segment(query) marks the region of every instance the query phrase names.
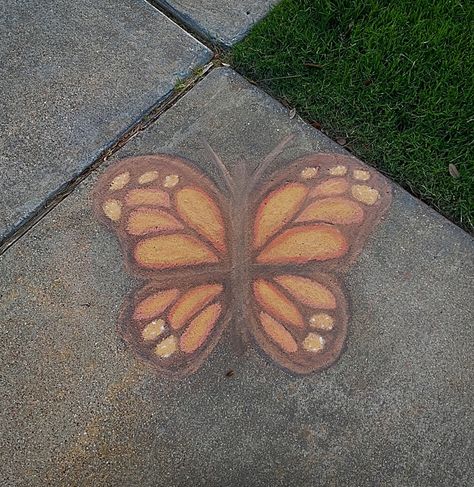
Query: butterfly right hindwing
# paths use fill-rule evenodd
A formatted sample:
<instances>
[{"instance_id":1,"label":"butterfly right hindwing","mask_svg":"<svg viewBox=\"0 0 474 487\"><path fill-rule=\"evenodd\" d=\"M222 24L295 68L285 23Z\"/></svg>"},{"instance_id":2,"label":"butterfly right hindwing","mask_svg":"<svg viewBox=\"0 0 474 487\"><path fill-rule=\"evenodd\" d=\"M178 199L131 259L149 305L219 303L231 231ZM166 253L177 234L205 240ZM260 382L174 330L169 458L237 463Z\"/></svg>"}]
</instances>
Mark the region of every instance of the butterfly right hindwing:
<instances>
[{"instance_id":1,"label":"butterfly right hindwing","mask_svg":"<svg viewBox=\"0 0 474 487\"><path fill-rule=\"evenodd\" d=\"M296 373L310 373L330 366L339 356L343 348L347 331L348 316L347 303L340 286L334 278L324 273L306 274L266 273L255 276L252 285L253 299L251 325L253 335L261 348L282 366Z\"/></svg>"}]
</instances>

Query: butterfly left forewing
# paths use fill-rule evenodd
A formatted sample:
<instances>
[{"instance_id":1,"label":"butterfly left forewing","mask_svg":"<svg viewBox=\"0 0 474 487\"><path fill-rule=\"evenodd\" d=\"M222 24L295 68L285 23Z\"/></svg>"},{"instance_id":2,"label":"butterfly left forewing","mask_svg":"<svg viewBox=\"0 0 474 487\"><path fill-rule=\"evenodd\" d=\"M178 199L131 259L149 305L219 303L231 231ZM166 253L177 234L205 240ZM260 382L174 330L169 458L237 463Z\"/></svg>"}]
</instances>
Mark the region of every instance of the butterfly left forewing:
<instances>
[{"instance_id":1,"label":"butterfly left forewing","mask_svg":"<svg viewBox=\"0 0 474 487\"><path fill-rule=\"evenodd\" d=\"M94 208L100 220L116 233L123 249L125 260L130 271L139 276L154 279L179 275L190 270L208 272L214 269L223 269L229 266L228 248L229 244L226 229L226 219L229 212L227 201L208 178L193 168L182 158L165 154L158 154L124 159L107 170L96 186L94 193Z\"/></svg>"}]
</instances>

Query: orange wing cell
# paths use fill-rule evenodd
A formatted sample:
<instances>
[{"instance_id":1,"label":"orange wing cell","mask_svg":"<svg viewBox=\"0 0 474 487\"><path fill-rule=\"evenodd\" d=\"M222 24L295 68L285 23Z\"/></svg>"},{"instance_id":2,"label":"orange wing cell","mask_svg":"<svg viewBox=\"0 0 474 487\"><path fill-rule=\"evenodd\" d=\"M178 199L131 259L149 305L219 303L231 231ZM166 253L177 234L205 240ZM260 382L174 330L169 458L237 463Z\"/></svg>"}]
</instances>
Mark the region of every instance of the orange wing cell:
<instances>
[{"instance_id":1,"label":"orange wing cell","mask_svg":"<svg viewBox=\"0 0 474 487\"><path fill-rule=\"evenodd\" d=\"M176 193L176 209L183 221L212 243L217 250L222 252L226 249L224 224L220 210L211 197L205 192L198 188L192 187L188 187L182 189Z\"/></svg>"},{"instance_id":2,"label":"orange wing cell","mask_svg":"<svg viewBox=\"0 0 474 487\"><path fill-rule=\"evenodd\" d=\"M136 308L133 317L136 319L151 319L158 316L165 311L168 307L177 297L180 292L176 289L173 289L155 293L149 296L139 303Z\"/></svg>"},{"instance_id":3,"label":"orange wing cell","mask_svg":"<svg viewBox=\"0 0 474 487\"><path fill-rule=\"evenodd\" d=\"M181 230L185 227L174 217L165 211L154 208L141 207L135 210L130 213L126 229L129 234L137 236L160 232L167 232Z\"/></svg>"},{"instance_id":4,"label":"orange wing cell","mask_svg":"<svg viewBox=\"0 0 474 487\"><path fill-rule=\"evenodd\" d=\"M290 183L270 193L264 200L258 208L255 219L254 232L254 246L259 249L274 234L294 217L306 197L308 190L304 185L296 183Z\"/></svg>"},{"instance_id":5,"label":"orange wing cell","mask_svg":"<svg viewBox=\"0 0 474 487\"><path fill-rule=\"evenodd\" d=\"M284 351L288 353L295 353L298 349L297 343L289 331L280 323L265 312L260 312L260 321L266 334Z\"/></svg>"},{"instance_id":6,"label":"orange wing cell","mask_svg":"<svg viewBox=\"0 0 474 487\"><path fill-rule=\"evenodd\" d=\"M331 309L335 309L336 305L336 300L334 294L325 286L317 282L317 281L300 276L288 275L282 275L275 278L275 281L288 291L292 296L305 305L312 308Z\"/></svg>"},{"instance_id":7,"label":"orange wing cell","mask_svg":"<svg viewBox=\"0 0 474 487\"><path fill-rule=\"evenodd\" d=\"M217 256L203 242L192 236L184 234L172 234L147 238L138 242L135 248L134 255L137 262L140 266L150 269L167 269L186 266L214 263L218 262Z\"/></svg>"},{"instance_id":8,"label":"orange wing cell","mask_svg":"<svg viewBox=\"0 0 474 487\"><path fill-rule=\"evenodd\" d=\"M333 226L324 224L317 224L294 227L286 230L271 241L257 257L257 262L264 264L300 264L312 261L320 261L339 258L346 253L348 249L348 243L341 231Z\"/></svg>"},{"instance_id":9,"label":"orange wing cell","mask_svg":"<svg viewBox=\"0 0 474 487\"><path fill-rule=\"evenodd\" d=\"M318 184L311 190L309 194L310 198L317 197L325 197L339 195L346 192L350 186L348 182L345 178L333 178Z\"/></svg>"},{"instance_id":10,"label":"orange wing cell","mask_svg":"<svg viewBox=\"0 0 474 487\"><path fill-rule=\"evenodd\" d=\"M263 279L259 279L254 282L254 291L256 300L262 307L264 309L278 319L293 326L302 328L303 324L303 319L298 309L285 295L269 282Z\"/></svg>"},{"instance_id":11,"label":"orange wing cell","mask_svg":"<svg viewBox=\"0 0 474 487\"><path fill-rule=\"evenodd\" d=\"M125 201L128 206L157 206L170 207L170 199L169 195L165 192L160 190L154 189L134 189L127 193L125 197Z\"/></svg>"},{"instance_id":12,"label":"orange wing cell","mask_svg":"<svg viewBox=\"0 0 474 487\"><path fill-rule=\"evenodd\" d=\"M321 221L336 224L347 224L362 223L364 216L363 209L355 202L343 197L332 197L314 201L303 210L296 220L296 222L308 222Z\"/></svg>"},{"instance_id":13,"label":"orange wing cell","mask_svg":"<svg viewBox=\"0 0 474 487\"><path fill-rule=\"evenodd\" d=\"M199 311L223 291L223 286L219 284L209 284L193 288L181 297L175 304L170 311L168 318L173 329L179 329L195 314Z\"/></svg>"},{"instance_id":14,"label":"orange wing cell","mask_svg":"<svg viewBox=\"0 0 474 487\"><path fill-rule=\"evenodd\" d=\"M221 306L217 303L216 303L205 308L197 317L193 319L188 327L181 337L180 342L180 347L183 352L187 353L191 353L197 350L204 342L214 326L222 310Z\"/></svg>"}]
</instances>

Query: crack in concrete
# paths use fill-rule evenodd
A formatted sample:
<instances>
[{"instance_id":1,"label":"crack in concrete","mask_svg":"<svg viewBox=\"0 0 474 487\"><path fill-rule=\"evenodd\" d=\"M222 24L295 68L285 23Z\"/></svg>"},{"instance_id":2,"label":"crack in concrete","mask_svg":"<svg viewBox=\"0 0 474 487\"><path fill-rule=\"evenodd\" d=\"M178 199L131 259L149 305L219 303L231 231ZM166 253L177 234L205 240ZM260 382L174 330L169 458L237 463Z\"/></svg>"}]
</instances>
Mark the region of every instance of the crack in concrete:
<instances>
[{"instance_id":1,"label":"crack in concrete","mask_svg":"<svg viewBox=\"0 0 474 487\"><path fill-rule=\"evenodd\" d=\"M0 242L0 256L39 222L62 201L74 191L76 187L138 133L144 130L170 108L193 87L204 78L213 68L222 64L220 59L225 52L229 50L227 46L214 43L178 18L173 11L159 4L153 0L146 0L150 5L168 18L186 32L204 45L214 53L213 59L202 68L198 67L192 75L179 84L169 95L155 104L134 124L124 132L89 165L82 171L67 181L53 194L45 199L42 205L34 211L26 218L24 222L7 234Z\"/></svg>"},{"instance_id":2,"label":"crack in concrete","mask_svg":"<svg viewBox=\"0 0 474 487\"><path fill-rule=\"evenodd\" d=\"M156 0L144 0L149 4L179 26L183 30L203 44L218 55L230 50L230 47L222 43L215 39L211 39L205 35L199 30L193 27L178 16L173 8L167 5L158 3Z\"/></svg>"},{"instance_id":3,"label":"crack in concrete","mask_svg":"<svg viewBox=\"0 0 474 487\"><path fill-rule=\"evenodd\" d=\"M171 108L197 84L209 74L212 69L220 64L218 57L202 67L198 67L191 76L179 83L179 88L175 88L166 98L162 99L150 107L146 113L135 123L128 129L120 135L116 141L112 143L88 166L78 174L74 176L69 180L51 196L45 199L41 207L37 209L19 226L7 234L4 239L0 241L0 255L7 251L7 249L20 239L45 217L52 210L68 196L90 175L94 172L108 159L136 135L144 130L157 120L160 116Z\"/></svg>"}]
</instances>

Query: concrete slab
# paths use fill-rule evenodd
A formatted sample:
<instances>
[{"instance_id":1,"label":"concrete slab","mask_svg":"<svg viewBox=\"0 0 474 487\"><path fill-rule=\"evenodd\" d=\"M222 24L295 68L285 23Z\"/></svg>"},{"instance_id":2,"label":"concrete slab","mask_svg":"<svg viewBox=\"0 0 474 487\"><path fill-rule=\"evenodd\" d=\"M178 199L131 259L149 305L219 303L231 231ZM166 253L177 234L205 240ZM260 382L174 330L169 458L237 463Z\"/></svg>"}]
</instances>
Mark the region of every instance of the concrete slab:
<instances>
[{"instance_id":1,"label":"concrete slab","mask_svg":"<svg viewBox=\"0 0 474 487\"><path fill-rule=\"evenodd\" d=\"M49 197L59 190L64 184L93 162L96 157L155 104L169 94L177 80L190 74L194 68L210 59L212 53L144 0L126 0L118 3L110 0L62 1L64 2L28 0L3 2L0 7L0 82L2 119L0 123L0 192L3 196L0 211L0 241L17 227Z\"/></svg>"},{"instance_id":2,"label":"concrete slab","mask_svg":"<svg viewBox=\"0 0 474 487\"><path fill-rule=\"evenodd\" d=\"M191 29L215 43L229 47L243 38L253 25L265 16L273 6L277 4L279 0L243 0L238 2L227 0L216 2L212 0L154 0L155 3L170 12Z\"/></svg>"},{"instance_id":3,"label":"concrete slab","mask_svg":"<svg viewBox=\"0 0 474 487\"><path fill-rule=\"evenodd\" d=\"M114 327L125 295L141 283L126 272L117 239L92 217L92 192L99 174L92 175L2 256L0 294L2 298L1 342L1 475L6 485L186 485L413 486L470 486L474 477L472 451L473 307L474 239L398 187L394 187L392 205L353 267L342 278L352 313L346 349L337 363L321 373L302 377L289 374L251 347L235 351L229 326L217 347L197 373L181 380L161 378L140 362L118 338ZM190 158L222 188L216 167L203 142L208 141L230 167L243 159L251 169L287 134L296 134L295 143L288 145L272 166L281 168L294 158L313 151L343 152L341 148L296 118L291 120L285 108L228 69L215 69L152 126L127 144L116 157L165 152Z\"/></svg>"}]
</instances>

